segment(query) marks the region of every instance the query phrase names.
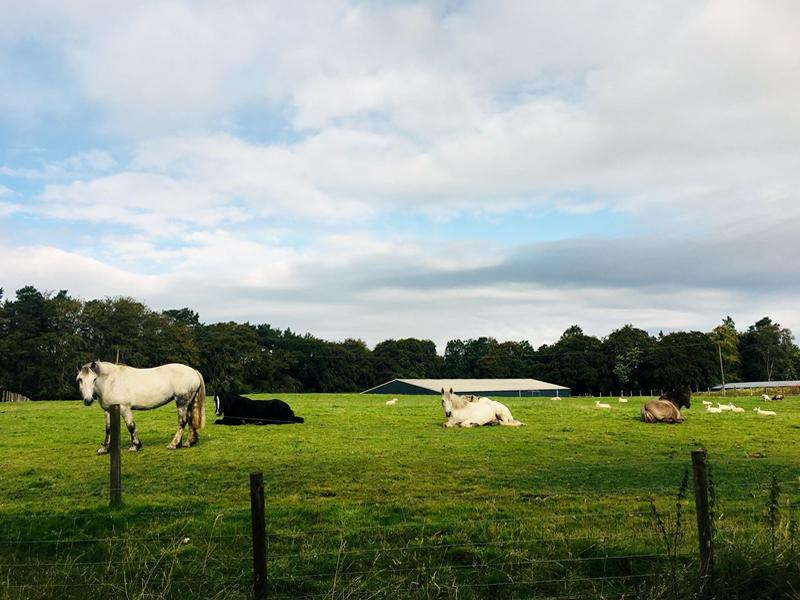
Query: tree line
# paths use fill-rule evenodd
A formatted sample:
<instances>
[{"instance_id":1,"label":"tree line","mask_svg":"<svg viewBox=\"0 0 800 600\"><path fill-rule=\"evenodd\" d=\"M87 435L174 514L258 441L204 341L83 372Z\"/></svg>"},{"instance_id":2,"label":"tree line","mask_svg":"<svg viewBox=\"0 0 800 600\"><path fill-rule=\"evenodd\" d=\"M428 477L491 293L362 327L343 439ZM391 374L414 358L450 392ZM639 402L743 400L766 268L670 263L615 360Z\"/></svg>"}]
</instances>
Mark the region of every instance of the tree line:
<instances>
[{"instance_id":1,"label":"tree line","mask_svg":"<svg viewBox=\"0 0 800 600\"><path fill-rule=\"evenodd\" d=\"M800 353L790 330L765 317L740 332L729 316L710 332L690 331L653 335L628 323L601 339L584 333L577 324L568 328L556 343L535 347L528 341L499 342L491 337L449 341L440 356L433 341L410 338L379 342L372 350L359 338L333 342L265 324L226 322L204 324L190 307L157 312L131 297L117 297L85 301L69 296L68 291L44 292L28 286L16 291L15 299L4 299L0 288L0 387L37 399L77 399L76 367L95 358L144 368L175 361L192 365L203 373L209 390L224 389L239 392L358 392L395 378L533 378L570 387L573 394L603 394L642 390L648 392L689 384L695 391L725 382L799 379Z\"/></svg>"}]
</instances>

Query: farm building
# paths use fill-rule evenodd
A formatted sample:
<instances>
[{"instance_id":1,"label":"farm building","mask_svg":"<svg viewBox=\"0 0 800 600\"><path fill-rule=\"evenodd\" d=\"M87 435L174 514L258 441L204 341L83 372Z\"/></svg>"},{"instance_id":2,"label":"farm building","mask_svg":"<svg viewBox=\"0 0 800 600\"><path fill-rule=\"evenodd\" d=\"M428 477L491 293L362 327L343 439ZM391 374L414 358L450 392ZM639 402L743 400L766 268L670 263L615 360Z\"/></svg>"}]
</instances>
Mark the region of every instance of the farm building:
<instances>
[{"instance_id":1,"label":"farm building","mask_svg":"<svg viewBox=\"0 0 800 600\"><path fill-rule=\"evenodd\" d=\"M458 394L477 394L486 396L545 397L559 396L564 397L571 395L570 388L532 379L395 379L362 392L366 394L427 395L439 395L442 389L451 389Z\"/></svg>"},{"instance_id":2,"label":"farm building","mask_svg":"<svg viewBox=\"0 0 800 600\"><path fill-rule=\"evenodd\" d=\"M787 381L771 381L749 382L742 382L728 383L724 386L726 390L757 390L771 388L800 388L800 380L789 380ZM714 391L720 391L723 387L722 385L718 385L711 388Z\"/></svg>"}]
</instances>

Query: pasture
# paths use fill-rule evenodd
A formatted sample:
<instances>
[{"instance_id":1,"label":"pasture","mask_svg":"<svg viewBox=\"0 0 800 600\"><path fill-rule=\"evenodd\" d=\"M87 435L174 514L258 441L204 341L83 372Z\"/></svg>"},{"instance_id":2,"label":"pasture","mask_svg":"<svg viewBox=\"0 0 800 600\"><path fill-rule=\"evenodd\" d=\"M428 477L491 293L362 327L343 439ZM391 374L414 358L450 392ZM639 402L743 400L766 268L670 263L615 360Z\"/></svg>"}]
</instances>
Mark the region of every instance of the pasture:
<instances>
[{"instance_id":1,"label":"pasture","mask_svg":"<svg viewBox=\"0 0 800 600\"><path fill-rule=\"evenodd\" d=\"M439 397L401 396L395 406L386 406L389 396L280 394L305 421L303 425L214 427L213 398L207 400L208 427L200 431L200 446L172 451L165 449L175 430L175 406L136 414L143 451L135 454L123 451L123 509L108 510L109 457L93 454L104 436L102 410L77 401L0 404L0 598L249 598L251 591L249 472L264 471L267 516L269 592L271 598L689 598L697 589L697 542L692 500L690 450L706 447L712 469L718 567L724 575L718 598L776 597L798 584L795 505L800 498L800 405L795 397L769 404L776 417L758 417L751 408L765 404L757 398L735 398L745 414L706 414L697 395L682 425L650 425L639 422L640 398L599 411L591 398L500 398L526 426L446 430ZM776 476L781 492L770 494L771 476ZM690 473L687 489L679 490L687 467ZM123 449L129 446L123 425Z\"/></svg>"}]
</instances>

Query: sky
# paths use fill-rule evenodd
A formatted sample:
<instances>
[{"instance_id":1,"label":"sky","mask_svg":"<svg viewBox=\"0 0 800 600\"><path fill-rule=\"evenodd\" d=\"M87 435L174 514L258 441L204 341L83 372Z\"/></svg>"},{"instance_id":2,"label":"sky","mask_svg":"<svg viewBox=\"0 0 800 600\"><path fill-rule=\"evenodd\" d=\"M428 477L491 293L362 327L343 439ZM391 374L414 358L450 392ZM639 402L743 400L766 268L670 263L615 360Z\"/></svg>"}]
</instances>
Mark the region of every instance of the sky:
<instances>
[{"instance_id":1,"label":"sky","mask_svg":"<svg viewBox=\"0 0 800 600\"><path fill-rule=\"evenodd\" d=\"M448 340L480 337L551 344L573 323L599 338L628 323L649 331L710 330L730 314L741 331L765 315L799 333L800 250L800 4L792 0L506 2L502 1L166 1L142 2L0 0L0 284L8 298L25 284L86 299L131 295L156 310L190 307L207 323L229 321L263 323L332 340L361 338L371 346L383 340L413 337L435 341L441 353Z\"/></svg>"}]
</instances>

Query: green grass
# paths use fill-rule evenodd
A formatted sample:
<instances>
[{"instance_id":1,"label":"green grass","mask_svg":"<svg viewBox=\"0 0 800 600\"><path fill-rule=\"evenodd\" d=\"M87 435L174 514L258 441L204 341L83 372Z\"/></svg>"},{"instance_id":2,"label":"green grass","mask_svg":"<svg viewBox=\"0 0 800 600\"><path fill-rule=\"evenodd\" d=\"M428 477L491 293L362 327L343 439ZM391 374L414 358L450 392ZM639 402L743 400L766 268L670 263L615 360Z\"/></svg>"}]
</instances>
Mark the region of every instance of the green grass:
<instances>
[{"instance_id":1,"label":"green grass","mask_svg":"<svg viewBox=\"0 0 800 600\"><path fill-rule=\"evenodd\" d=\"M590 399L502 399L526 428L445 429L438 397L402 397L396 406L386 406L387 395L282 395L306 421L305 425L224 427L213 425L213 403L206 404L209 423L195 449L166 450L176 426L175 410L167 408L135 414L144 449L136 455L123 451L123 509L108 510L108 458L93 455L103 437L102 410L75 402L44 402L0 405L0 598L91 598L101 596L135 598L247 598L251 588L249 472L264 472L269 552L269 589L272 597L368 598L383 597L500 598L567 597L685 598L697 592L697 546L691 484L682 511L675 564L667 556L675 525L675 497L693 448L707 447L715 486L718 563L723 576L714 594L732 598L785 597L798 582L794 516L800 489L800 447L797 443L800 404L794 397L771 405L778 417L760 417L751 412L756 398L735 398L747 414L706 415L697 396L682 425L647 425L638 421L639 399L600 412ZM767 521L771 475L780 480L779 512L774 535Z\"/></svg>"}]
</instances>

